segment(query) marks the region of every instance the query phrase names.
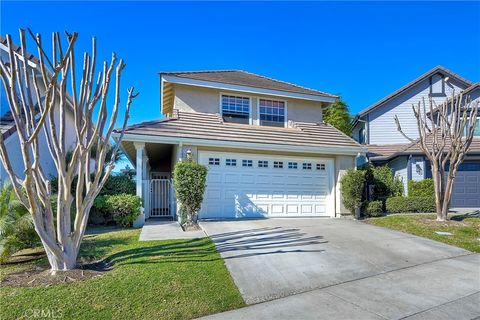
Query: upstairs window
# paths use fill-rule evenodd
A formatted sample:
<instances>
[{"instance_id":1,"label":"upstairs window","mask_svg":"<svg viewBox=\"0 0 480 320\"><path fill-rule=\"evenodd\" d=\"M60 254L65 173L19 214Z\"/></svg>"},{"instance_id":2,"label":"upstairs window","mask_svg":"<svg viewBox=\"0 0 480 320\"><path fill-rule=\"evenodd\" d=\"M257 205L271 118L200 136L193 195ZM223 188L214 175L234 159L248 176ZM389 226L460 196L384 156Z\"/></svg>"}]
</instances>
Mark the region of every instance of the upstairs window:
<instances>
[{"instance_id":1,"label":"upstairs window","mask_svg":"<svg viewBox=\"0 0 480 320\"><path fill-rule=\"evenodd\" d=\"M437 74L434 75L430 77L430 96L435 97L441 97L446 95L445 92L445 81L443 75L437 73Z\"/></svg>"},{"instance_id":2,"label":"upstairs window","mask_svg":"<svg viewBox=\"0 0 480 320\"><path fill-rule=\"evenodd\" d=\"M221 109L223 120L226 122L249 124L250 122L250 98L246 97L227 95L221 95Z\"/></svg>"},{"instance_id":3,"label":"upstairs window","mask_svg":"<svg viewBox=\"0 0 480 320\"><path fill-rule=\"evenodd\" d=\"M285 126L285 102L272 100L260 99L259 102L259 113L260 125L272 126L283 127Z\"/></svg>"}]
</instances>

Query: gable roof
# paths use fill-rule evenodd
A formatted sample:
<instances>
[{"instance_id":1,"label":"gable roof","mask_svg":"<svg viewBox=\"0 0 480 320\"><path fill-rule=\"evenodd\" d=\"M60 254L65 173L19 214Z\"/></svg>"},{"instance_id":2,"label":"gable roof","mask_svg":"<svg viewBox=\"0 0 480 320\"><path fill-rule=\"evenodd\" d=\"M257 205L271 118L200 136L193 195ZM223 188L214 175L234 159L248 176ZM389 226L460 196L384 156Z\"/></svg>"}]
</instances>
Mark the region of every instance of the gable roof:
<instances>
[{"instance_id":1,"label":"gable roof","mask_svg":"<svg viewBox=\"0 0 480 320\"><path fill-rule=\"evenodd\" d=\"M413 87L417 84L431 76L439 72L449 76L457 80L462 83L466 86L471 86L472 82L462 77L446 68L442 66L437 66L427 72L409 83L378 101L362 111L358 115L358 117L362 117L374 110L375 110L381 106L385 103L391 100L402 93Z\"/></svg>"},{"instance_id":2,"label":"gable roof","mask_svg":"<svg viewBox=\"0 0 480 320\"><path fill-rule=\"evenodd\" d=\"M209 145L230 147L241 146L265 150L269 147L274 150L294 149L300 152L307 152L339 154L355 154L366 151L363 146L333 127L324 123L315 123L295 122L292 128L285 128L229 123L223 121L222 117L218 114L186 112L175 110L174 114L170 117L159 120L149 121L127 127L125 131L124 141L134 141L135 136L138 141L160 141L175 143L188 139L188 143L196 144L207 141Z\"/></svg>"},{"instance_id":3,"label":"gable roof","mask_svg":"<svg viewBox=\"0 0 480 320\"><path fill-rule=\"evenodd\" d=\"M204 81L214 82L258 88L273 90L304 94L320 96L323 97L338 98L338 96L317 90L308 88L287 82L274 79L241 70L207 70L203 71L166 72L161 72L160 76L172 76L189 79Z\"/></svg>"}]
</instances>

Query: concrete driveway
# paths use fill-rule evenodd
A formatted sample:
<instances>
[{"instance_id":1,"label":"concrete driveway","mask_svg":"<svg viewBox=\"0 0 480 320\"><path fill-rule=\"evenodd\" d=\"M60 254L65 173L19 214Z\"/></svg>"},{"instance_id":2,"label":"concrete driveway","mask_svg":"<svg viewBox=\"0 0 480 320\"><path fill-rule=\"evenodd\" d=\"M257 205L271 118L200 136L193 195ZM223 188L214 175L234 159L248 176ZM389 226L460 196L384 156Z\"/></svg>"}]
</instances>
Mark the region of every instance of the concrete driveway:
<instances>
[{"instance_id":1,"label":"concrete driveway","mask_svg":"<svg viewBox=\"0 0 480 320\"><path fill-rule=\"evenodd\" d=\"M470 319L480 316L480 255L433 241L351 220L335 219L270 219L264 220L208 222L200 223L208 235L213 239L246 303L252 306L208 317L212 319L397 319L403 318L422 319Z\"/></svg>"}]
</instances>

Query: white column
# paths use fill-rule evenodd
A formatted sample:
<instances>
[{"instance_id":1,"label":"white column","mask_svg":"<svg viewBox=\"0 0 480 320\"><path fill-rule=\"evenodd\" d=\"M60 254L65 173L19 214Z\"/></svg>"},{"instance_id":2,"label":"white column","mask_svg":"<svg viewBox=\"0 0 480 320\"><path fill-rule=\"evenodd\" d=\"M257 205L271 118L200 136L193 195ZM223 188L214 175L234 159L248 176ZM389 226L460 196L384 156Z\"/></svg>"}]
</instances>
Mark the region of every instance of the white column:
<instances>
[{"instance_id":1,"label":"white column","mask_svg":"<svg viewBox=\"0 0 480 320\"><path fill-rule=\"evenodd\" d=\"M136 194L144 200L143 193L143 185L144 169L145 171L144 165L144 161L145 143L141 142L135 142L134 144L136 151ZM133 222L133 227L138 228L144 226L145 219L144 208L142 208L139 217Z\"/></svg>"}]
</instances>

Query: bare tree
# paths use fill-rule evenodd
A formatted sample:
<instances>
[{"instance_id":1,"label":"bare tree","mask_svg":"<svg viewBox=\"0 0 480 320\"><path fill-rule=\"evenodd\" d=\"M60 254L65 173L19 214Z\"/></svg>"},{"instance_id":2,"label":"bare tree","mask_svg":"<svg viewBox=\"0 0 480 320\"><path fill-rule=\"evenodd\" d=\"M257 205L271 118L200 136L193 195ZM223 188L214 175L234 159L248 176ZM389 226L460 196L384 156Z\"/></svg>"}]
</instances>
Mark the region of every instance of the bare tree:
<instances>
[{"instance_id":1,"label":"bare tree","mask_svg":"<svg viewBox=\"0 0 480 320\"><path fill-rule=\"evenodd\" d=\"M452 89L452 96L439 106L435 104L434 100L430 98L428 102L428 110L427 104L424 99L416 105L411 105L417 122L419 138L415 139L410 138L403 131L399 119L395 116L398 131L406 138L412 142L416 143L430 161L435 192L437 221L446 221L453 188L453 185L458 168L463 161L468 151L472 141L476 124L478 111L478 101L472 101L470 96L466 96L462 93L456 95ZM448 173L446 177L446 169L448 165Z\"/></svg>"},{"instance_id":2,"label":"bare tree","mask_svg":"<svg viewBox=\"0 0 480 320\"><path fill-rule=\"evenodd\" d=\"M113 168L119 144L111 152L109 141L116 122L120 104L120 79L125 63L112 54L111 63L105 62L95 78L96 50L96 39L92 39L92 54L84 53L80 81L77 80L75 58L75 45L78 33L66 34L67 46L63 46L59 33L52 33L52 53L50 57L45 53L41 36L30 33L38 51L39 62L37 67L31 66L26 49L25 30L20 30L21 54L15 52L11 37L7 34L8 60L0 60L1 77L18 134L24 169L24 177L20 178L13 170L2 135L0 133L0 157L18 198L32 215L35 229L41 240L53 272L75 268L80 245L86 228L89 212L95 198L106 181ZM39 134L43 130L51 157L58 171L58 193L56 199L56 213L51 203L52 189L49 179L45 175L42 165L39 147ZM128 90L128 96L120 139L126 126L131 103L136 96L133 87ZM73 130L76 136L73 148L69 150L65 140L66 130ZM112 81L114 83L113 105L110 117L107 110L107 99ZM66 115L69 109L73 112L74 128L66 128ZM75 177L77 177L75 195L70 190ZM107 160L107 152L111 156ZM73 218L70 211L74 211Z\"/></svg>"}]
</instances>

